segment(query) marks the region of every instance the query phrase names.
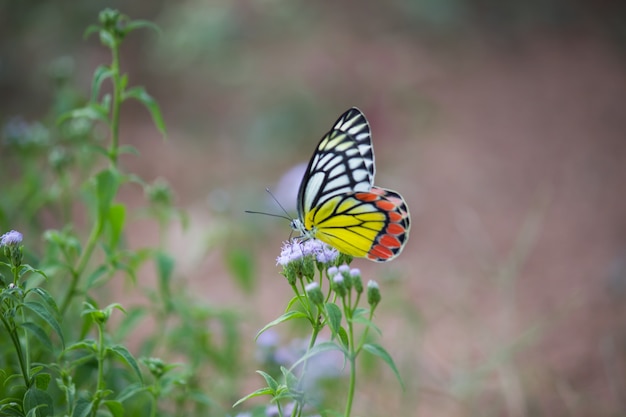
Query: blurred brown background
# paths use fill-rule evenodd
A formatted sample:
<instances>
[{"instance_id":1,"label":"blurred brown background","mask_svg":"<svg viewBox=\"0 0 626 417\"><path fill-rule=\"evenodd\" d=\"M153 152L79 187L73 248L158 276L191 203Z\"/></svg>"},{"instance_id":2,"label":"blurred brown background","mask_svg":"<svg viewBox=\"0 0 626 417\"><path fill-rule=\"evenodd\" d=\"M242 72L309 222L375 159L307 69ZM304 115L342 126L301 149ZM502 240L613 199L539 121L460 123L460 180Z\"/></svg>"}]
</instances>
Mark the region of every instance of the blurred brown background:
<instances>
[{"instance_id":1,"label":"blurred brown background","mask_svg":"<svg viewBox=\"0 0 626 417\"><path fill-rule=\"evenodd\" d=\"M401 394L392 374L361 390L355 405L361 415L469 416L622 416L626 411L626 60L625 3L555 0L544 2L437 0L379 2L374 0L337 2L192 0L181 2L145 1L128 2L0 1L0 115L3 121L18 114L28 120L38 119L49 109L52 90L49 73L60 69L70 71L86 96L94 68L110 59L95 38L81 40L82 33L104 6L116 7L132 17L154 20L162 29L160 36L146 30L132 34L123 49L123 66L130 74L130 84L143 84L160 103L170 136L164 143L142 107L130 103L123 110L122 140L139 148L141 157L125 157L126 169L150 179L162 176L173 185L179 204L190 212L191 229L172 234L172 250L178 253L180 273L196 278L193 285L212 302L260 311L252 330L280 314L289 294L273 262L289 232L287 222L243 215L245 209L277 211L264 194L293 166L308 159L319 139L341 112L353 105L362 109L371 123L377 162L377 184L400 191L408 201L412 216L411 238L401 258L385 266L356 260L366 279L379 279L384 298L378 313L383 339L401 369L408 390ZM255 254L258 283L254 297L244 298L229 278L221 255L226 247L241 247ZM137 223L129 238L137 246L157 236L151 226ZM144 198L127 191L128 200Z\"/></svg>"}]
</instances>

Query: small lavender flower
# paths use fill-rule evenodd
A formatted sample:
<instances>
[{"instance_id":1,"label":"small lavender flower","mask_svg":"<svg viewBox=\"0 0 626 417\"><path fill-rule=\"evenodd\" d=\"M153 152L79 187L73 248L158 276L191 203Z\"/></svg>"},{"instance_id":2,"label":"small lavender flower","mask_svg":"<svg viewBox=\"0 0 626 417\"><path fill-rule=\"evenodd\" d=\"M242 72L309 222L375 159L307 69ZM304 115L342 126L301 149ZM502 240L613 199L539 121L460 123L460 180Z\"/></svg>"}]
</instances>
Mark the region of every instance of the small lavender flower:
<instances>
[{"instance_id":1,"label":"small lavender flower","mask_svg":"<svg viewBox=\"0 0 626 417\"><path fill-rule=\"evenodd\" d=\"M19 232L14 230L11 230L0 237L0 247L4 247L4 252L5 256L9 259L12 265L16 267L20 266L22 261L22 250L21 243L23 239L23 235Z\"/></svg>"},{"instance_id":2,"label":"small lavender flower","mask_svg":"<svg viewBox=\"0 0 626 417\"><path fill-rule=\"evenodd\" d=\"M20 232L13 230L11 230L0 237L0 246L15 246L19 245L22 241L23 240L23 236Z\"/></svg>"},{"instance_id":3,"label":"small lavender flower","mask_svg":"<svg viewBox=\"0 0 626 417\"><path fill-rule=\"evenodd\" d=\"M327 264L331 263L335 261L339 255L339 252L334 248L326 244L322 244L322 246L318 253L316 254L316 258L318 262L322 263Z\"/></svg>"},{"instance_id":4,"label":"small lavender flower","mask_svg":"<svg viewBox=\"0 0 626 417\"><path fill-rule=\"evenodd\" d=\"M281 254L277 258L277 265L286 266L287 264L302 258L304 255L301 243L294 241L287 241L283 243L281 250Z\"/></svg>"},{"instance_id":5,"label":"small lavender flower","mask_svg":"<svg viewBox=\"0 0 626 417\"><path fill-rule=\"evenodd\" d=\"M328 268L327 272L327 276L331 278L331 279L339 272L337 267L335 266L331 266L333 267Z\"/></svg>"}]
</instances>

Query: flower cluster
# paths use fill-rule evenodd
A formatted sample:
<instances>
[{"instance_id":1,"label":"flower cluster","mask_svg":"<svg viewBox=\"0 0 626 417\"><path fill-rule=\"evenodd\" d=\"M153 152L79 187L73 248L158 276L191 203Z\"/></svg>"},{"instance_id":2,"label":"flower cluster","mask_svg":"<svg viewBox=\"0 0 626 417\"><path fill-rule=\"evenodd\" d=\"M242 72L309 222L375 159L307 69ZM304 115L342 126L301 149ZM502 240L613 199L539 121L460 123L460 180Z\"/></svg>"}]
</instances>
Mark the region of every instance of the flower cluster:
<instances>
[{"instance_id":1,"label":"flower cluster","mask_svg":"<svg viewBox=\"0 0 626 417\"><path fill-rule=\"evenodd\" d=\"M316 239L310 239L303 241L297 239L283 243L280 255L277 258L277 265L283 266L283 274L292 286L297 280L304 277L308 281L313 280L316 269L321 270L329 266L334 264L340 255L337 250Z\"/></svg>"},{"instance_id":2,"label":"flower cluster","mask_svg":"<svg viewBox=\"0 0 626 417\"><path fill-rule=\"evenodd\" d=\"M317 262L325 264L334 262L339 255L339 252L335 249L316 239L307 239L309 240L301 241L295 240L284 242L281 250L281 254L277 257L277 264L284 266L291 262L297 261L305 257L310 256L314 257Z\"/></svg>"}]
</instances>

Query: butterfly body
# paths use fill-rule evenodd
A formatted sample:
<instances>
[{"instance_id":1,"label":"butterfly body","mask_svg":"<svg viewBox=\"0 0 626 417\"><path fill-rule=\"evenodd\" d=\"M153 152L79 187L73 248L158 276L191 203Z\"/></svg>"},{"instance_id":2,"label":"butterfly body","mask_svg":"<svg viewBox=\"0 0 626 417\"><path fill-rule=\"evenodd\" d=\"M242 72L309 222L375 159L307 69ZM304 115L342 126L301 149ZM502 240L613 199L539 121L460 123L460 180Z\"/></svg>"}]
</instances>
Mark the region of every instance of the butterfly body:
<instances>
[{"instance_id":1,"label":"butterfly body","mask_svg":"<svg viewBox=\"0 0 626 417\"><path fill-rule=\"evenodd\" d=\"M407 241L410 227L410 218L407 205L399 193L373 185L375 169L370 127L362 112L352 107L340 117L332 128L321 140L310 161L301 183L298 195L298 218L293 220L291 226L305 237L318 239L334 247L341 252L356 257L364 257L379 262L391 260L399 254Z\"/></svg>"}]
</instances>

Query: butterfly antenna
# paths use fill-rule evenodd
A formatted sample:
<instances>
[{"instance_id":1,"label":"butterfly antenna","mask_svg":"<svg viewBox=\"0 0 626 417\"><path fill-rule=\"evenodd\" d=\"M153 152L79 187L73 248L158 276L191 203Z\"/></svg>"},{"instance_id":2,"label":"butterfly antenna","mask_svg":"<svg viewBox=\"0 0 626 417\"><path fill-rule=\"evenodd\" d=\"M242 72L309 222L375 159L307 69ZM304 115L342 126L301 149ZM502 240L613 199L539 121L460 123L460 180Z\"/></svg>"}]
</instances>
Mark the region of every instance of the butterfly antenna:
<instances>
[{"instance_id":1,"label":"butterfly antenna","mask_svg":"<svg viewBox=\"0 0 626 417\"><path fill-rule=\"evenodd\" d=\"M281 204L278 200L273 194L268 187L267 189L266 187L266 191L272 198L276 203L283 211L289 220L291 220L293 219L289 214L287 211Z\"/></svg>"},{"instance_id":2,"label":"butterfly antenna","mask_svg":"<svg viewBox=\"0 0 626 417\"><path fill-rule=\"evenodd\" d=\"M269 216L274 217L282 218L286 219L290 221L293 220L293 219L286 210L271 192L269 188L266 188L266 191L283 211L286 215L281 215L270 213L255 211L249 210L245 210L245 213L254 214L260 214Z\"/></svg>"}]
</instances>

